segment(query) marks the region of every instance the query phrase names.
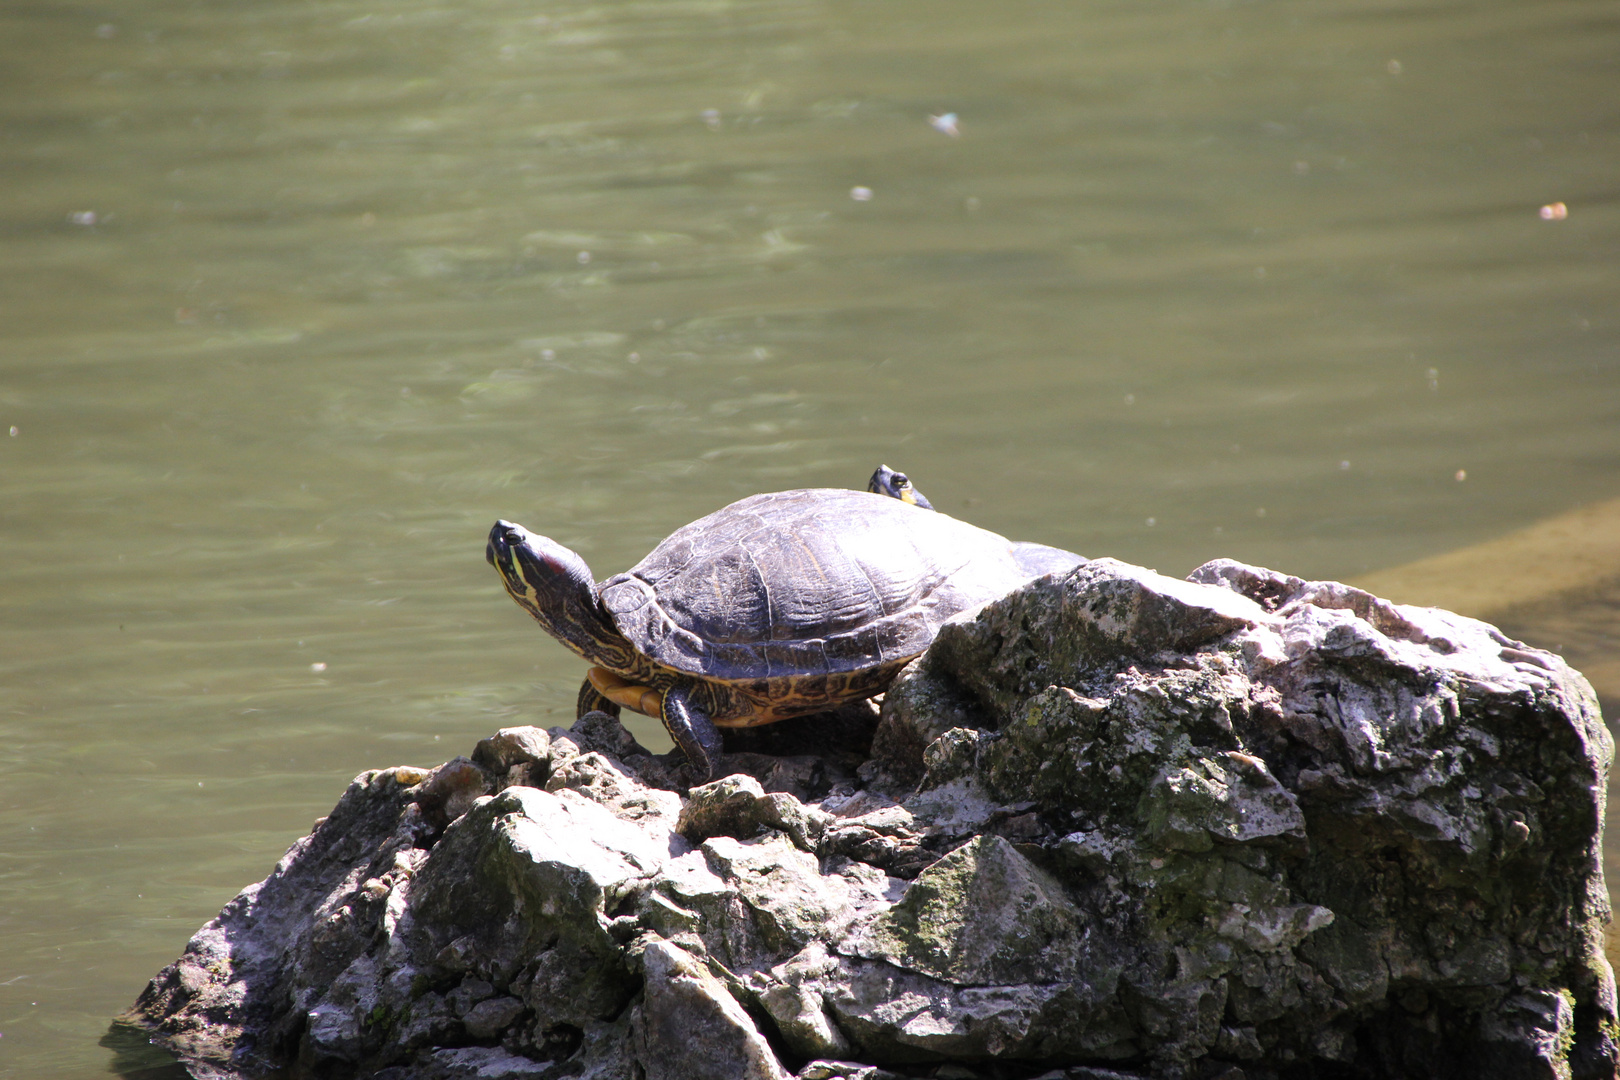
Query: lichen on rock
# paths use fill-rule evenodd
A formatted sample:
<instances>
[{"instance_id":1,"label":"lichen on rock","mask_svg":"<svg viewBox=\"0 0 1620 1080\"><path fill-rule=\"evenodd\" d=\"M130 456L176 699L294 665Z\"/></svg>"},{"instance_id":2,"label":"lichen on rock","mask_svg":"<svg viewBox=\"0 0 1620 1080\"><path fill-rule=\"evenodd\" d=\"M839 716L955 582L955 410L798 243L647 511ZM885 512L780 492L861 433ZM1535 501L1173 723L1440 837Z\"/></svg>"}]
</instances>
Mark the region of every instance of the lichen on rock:
<instances>
[{"instance_id":1,"label":"lichen on rock","mask_svg":"<svg viewBox=\"0 0 1620 1080\"><path fill-rule=\"evenodd\" d=\"M1599 851L1611 743L1587 683L1558 659L1449 612L1395 606L1358 590L1218 560L1180 581L1111 560L1092 560L953 619L887 691L875 732L869 711L738 737L721 780L686 790L672 762L648 753L604 713L565 729L506 728L440 768L362 773L320 825L195 936L128 1014L201 1076L647 1078L1158 1078L1613 1077L1619 1048L1614 979L1601 949L1609 910Z\"/></svg>"}]
</instances>

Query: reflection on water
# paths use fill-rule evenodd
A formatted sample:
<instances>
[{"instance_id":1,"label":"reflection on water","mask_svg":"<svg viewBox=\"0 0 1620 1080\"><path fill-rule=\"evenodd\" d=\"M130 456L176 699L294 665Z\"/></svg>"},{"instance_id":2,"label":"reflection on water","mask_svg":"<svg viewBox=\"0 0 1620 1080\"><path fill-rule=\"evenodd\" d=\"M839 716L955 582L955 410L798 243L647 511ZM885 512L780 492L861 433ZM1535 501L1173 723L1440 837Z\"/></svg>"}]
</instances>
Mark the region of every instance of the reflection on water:
<instances>
[{"instance_id":1,"label":"reflection on water","mask_svg":"<svg viewBox=\"0 0 1620 1080\"><path fill-rule=\"evenodd\" d=\"M107 1070L127 1080L192 1080L192 1074L182 1066L166 1051L151 1045L143 1028L117 1021L98 1042L113 1054Z\"/></svg>"},{"instance_id":2,"label":"reflection on water","mask_svg":"<svg viewBox=\"0 0 1620 1080\"><path fill-rule=\"evenodd\" d=\"M1620 30L1594 0L1535 6L1178 4L987 5L769 0L442 5L421 0L82 6L48 0L1 10L0 404L0 1076L78 1075L106 1068L105 1022L238 886L256 879L362 767L441 761L503 722L565 722L580 668L507 601L482 558L483 535L498 515L522 521L581 551L602 577L630 565L673 528L743 494L797 485L860 486L879 460L908 470L939 507L1013 536L1182 572L1224 554L1316 577L1350 577L1473 544L1616 492L1615 128L1607 106ZM1581 641L1613 634L1613 591L1579 607Z\"/></svg>"}]
</instances>

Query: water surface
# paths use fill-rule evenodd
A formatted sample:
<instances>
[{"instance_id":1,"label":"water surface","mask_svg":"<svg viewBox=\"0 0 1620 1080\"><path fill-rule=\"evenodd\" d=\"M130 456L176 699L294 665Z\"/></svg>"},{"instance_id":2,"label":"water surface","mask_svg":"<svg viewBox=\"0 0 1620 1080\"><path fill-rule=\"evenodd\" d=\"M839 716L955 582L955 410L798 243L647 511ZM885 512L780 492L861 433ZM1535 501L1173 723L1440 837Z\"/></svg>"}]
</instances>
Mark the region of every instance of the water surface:
<instances>
[{"instance_id":1,"label":"water surface","mask_svg":"<svg viewBox=\"0 0 1620 1080\"><path fill-rule=\"evenodd\" d=\"M257 879L363 767L442 761L502 724L567 722L581 669L506 599L481 555L489 523L507 516L578 548L602 577L630 565L672 528L759 489L861 485L879 460L909 471L939 507L1002 532L1181 573L1223 554L1308 576L1346 578L1476 544L1582 504L1620 496L1615 80L1620 28L1607 3L961 3L720 0L444 4L427 0L142 0L118 5L41 0L0 10L0 985L0 1077L95 1076L112 1060L96 1041L113 1015L240 886ZM1572 641L1613 641L1616 588L1596 579L1576 603L1554 597L1541 625L1578 607Z\"/></svg>"}]
</instances>

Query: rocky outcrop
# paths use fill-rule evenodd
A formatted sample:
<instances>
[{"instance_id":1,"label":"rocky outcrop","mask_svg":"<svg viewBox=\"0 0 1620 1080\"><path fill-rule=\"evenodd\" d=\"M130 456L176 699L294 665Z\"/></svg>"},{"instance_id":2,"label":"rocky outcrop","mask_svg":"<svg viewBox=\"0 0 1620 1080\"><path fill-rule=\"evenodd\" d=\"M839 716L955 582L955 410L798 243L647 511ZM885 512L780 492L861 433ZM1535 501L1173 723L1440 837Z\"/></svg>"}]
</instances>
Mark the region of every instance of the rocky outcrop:
<instances>
[{"instance_id":1,"label":"rocky outcrop","mask_svg":"<svg viewBox=\"0 0 1620 1080\"><path fill-rule=\"evenodd\" d=\"M650 755L603 713L565 730L505 729L439 769L366 772L264 882L243 890L149 986L130 1015L202 1076L580 1078L954 1078L1613 1077L1619 1048L1614 979L1601 947L1609 911L1599 852L1610 742L1587 683L1560 661L1472 620L1222 560L1178 581L1106 559L1046 577L951 623L885 695L881 719L789 722L774 753L757 732L733 745L724 779L687 790L679 763ZM817 753L817 731L839 737Z\"/></svg>"}]
</instances>

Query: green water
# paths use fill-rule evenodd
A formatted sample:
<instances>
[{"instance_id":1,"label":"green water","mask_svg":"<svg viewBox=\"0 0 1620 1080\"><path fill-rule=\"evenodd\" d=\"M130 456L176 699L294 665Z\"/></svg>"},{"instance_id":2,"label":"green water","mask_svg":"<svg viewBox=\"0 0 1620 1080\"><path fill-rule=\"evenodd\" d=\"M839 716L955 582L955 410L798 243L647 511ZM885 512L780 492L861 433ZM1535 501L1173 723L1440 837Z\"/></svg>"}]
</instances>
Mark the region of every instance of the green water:
<instances>
[{"instance_id":1,"label":"green water","mask_svg":"<svg viewBox=\"0 0 1620 1080\"><path fill-rule=\"evenodd\" d=\"M940 508L1012 535L1182 573L1220 554L1339 579L1465 545L1620 490L1620 206L1619 19L1608 2L1016 3L622 0L604 3L393 0L34 0L0 10L0 1078L103 1075L105 1025L239 887L257 879L363 767L442 761L502 724L568 722L581 668L507 600L481 554L491 521L506 516L579 549L602 577L630 565L671 529L748 492L799 486L860 486L879 460L909 471Z\"/></svg>"}]
</instances>

